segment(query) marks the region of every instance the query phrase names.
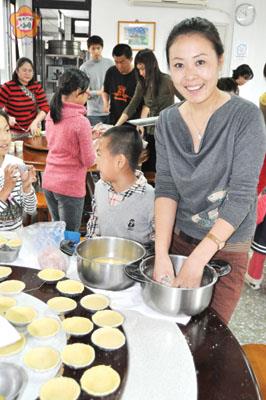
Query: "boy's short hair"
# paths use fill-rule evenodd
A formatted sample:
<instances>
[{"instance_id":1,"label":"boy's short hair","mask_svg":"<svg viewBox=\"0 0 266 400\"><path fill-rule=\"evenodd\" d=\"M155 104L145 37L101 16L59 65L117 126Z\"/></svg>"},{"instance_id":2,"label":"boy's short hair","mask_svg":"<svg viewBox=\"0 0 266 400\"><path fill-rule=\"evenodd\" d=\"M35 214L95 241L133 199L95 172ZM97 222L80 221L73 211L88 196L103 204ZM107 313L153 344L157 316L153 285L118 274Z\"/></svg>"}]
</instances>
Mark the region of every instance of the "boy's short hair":
<instances>
[{"instance_id":1,"label":"boy's short hair","mask_svg":"<svg viewBox=\"0 0 266 400\"><path fill-rule=\"evenodd\" d=\"M101 137L109 138L110 140L107 147L111 154L114 155L123 154L126 158L132 171L136 170L138 166L141 153L143 149L142 139L139 133L135 127L127 126L117 126L107 130Z\"/></svg>"},{"instance_id":2,"label":"boy's short hair","mask_svg":"<svg viewBox=\"0 0 266 400\"><path fill-rule=\"evenodd\" d=\"M91 36L87 39L87 47L90 48L90 46L95 45L100 45L102 48L104 45L103 39L99 36L95 35Z\"/></svg>"},{"instance_id":3,"label":"boy's short hair","mask_svg":"<svg viewBox=\"0 0 266 400\"><path fill-rule=\"evenodd\" d=\"M132 59L132 53L133 55L131 47L127 44L120 43L122 44L117 44L113 49L112 54L113 58L114 56L119 57L124 56L128 59Z\"/></svg>"}]
</instances>

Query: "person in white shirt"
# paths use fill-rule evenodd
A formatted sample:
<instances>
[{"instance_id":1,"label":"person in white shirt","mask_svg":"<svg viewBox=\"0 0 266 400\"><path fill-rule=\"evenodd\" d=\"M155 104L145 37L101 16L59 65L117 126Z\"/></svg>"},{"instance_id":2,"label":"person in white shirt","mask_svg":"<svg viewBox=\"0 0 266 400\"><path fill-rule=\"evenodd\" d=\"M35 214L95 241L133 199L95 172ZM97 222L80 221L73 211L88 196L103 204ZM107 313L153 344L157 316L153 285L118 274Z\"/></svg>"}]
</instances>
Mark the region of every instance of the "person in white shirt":
<instances>
[{"instance_id":1,"label":"person in white shirt","mask_svg":"<svg viewBox=\"0 0 266 400\"><path fill-rule=\"evenodd\" d=\"M0 231L7 230L14 230L22 226L22 221L23 211L31 215L35 212L37 202L35 192L32 183L36 181L36 174L33 166L26 166L20 158L7 154L10 142L11 142L11 134L8 120L8 116L4 111L0 110Z\"/></svg>"}]
</instances>

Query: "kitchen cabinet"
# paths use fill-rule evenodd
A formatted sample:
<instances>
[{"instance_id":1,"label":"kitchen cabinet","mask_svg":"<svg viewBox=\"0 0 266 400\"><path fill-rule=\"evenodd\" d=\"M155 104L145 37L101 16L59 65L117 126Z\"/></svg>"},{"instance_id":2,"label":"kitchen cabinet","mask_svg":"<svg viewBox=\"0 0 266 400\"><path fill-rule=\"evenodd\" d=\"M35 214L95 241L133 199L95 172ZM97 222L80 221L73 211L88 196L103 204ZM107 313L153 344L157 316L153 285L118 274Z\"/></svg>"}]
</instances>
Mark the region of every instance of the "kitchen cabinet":
<instances>
[{"instance_id":1,"label":"kitchen cabinet","mask_svg":"<svg viewBox=\"0 0 266 400\"><path fill-rule=\"evenodd\" d=\"M74 67L79 68L83 61L82 57L79 55L67 55L53 54L45 53L45 71L44 88L49 102L52 96L55 91L58 84L58 80L61 75L69 68L73 68Z\"/></svg>"}]
</instances>

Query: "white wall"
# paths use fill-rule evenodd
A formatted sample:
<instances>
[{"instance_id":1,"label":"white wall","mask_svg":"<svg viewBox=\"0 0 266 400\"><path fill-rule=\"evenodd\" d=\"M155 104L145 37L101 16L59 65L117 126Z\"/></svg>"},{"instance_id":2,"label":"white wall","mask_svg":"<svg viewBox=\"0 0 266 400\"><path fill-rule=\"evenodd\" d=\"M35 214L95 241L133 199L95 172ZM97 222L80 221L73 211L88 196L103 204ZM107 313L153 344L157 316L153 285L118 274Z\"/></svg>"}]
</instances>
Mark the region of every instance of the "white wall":
<instances>
[{"instance_id":1,"label":"white wall","mask_svg":"<svg viewBox=\"0 0 266 400\"><path fill-rule=\"evenodd\" d=\"M234 12L237 5L245 0L209 0L209 5L207 9L170 8L156 6L148 7L130 5L128 0L92 0L92 22L91 33L102 36L105 42L104 55L111 58L112 49L117 42L117 20L129 20L152 21L156 22L156 34L155 53L159 61L162 70L167 71L165 56L165 44L167 36L173 25L187 17L197 16L201 16L209 19L217 25L226 26L226 34L225 43L226 53L225 66L223 72L223 76L231 75L233 67L243 63L248 63L252 68L254 72L254 78L240 89L240 94L258 104L258 98L265 86L265 81L262 74L263 67L266 60L266 53L265 49L266 37L265 21L266 11L266 0L251 0L247 1L256 5L257 15L255 22L251 25L243 28L234 21ZM248 49L247 57L243 59L235 57L235 47L241 42L246 42Z\"/></svg>"},{"instance_id":2,"label":"white wall","mask_svg":"<svg viewBox=\"0 0 266 400\"><path fill-rule=\"evenodd\" d=\"M156 22L155 54L163 71L167 71L165 55L165 43L168 35L172 27L181 20L188 17L199 16L207 18L219 25L225 25L226 29L226 47L228 54L225 65L224 74L228 74L230 69L231 40L233 32L232 13L234 1L230 0L223 0L221 9L221 0L208 0L212 4L212 8L202 9L198 9L175 7L145 6L140 6L130 5L128 0L92 0L92 22L91 33L102 36L104 40L105 46L104 55L111 58L112 49L117 42L117 21L122 20L136 21L135 20Z\"/></svg>"},{"instance_id":3,"label":"white wall","mask_svg":"<svg viewBox=\"0 0 266 400\"><path fill-rule=\"evenodd\" d=\"M251 66L254 73L254 78L246 84L240 88L240 95L258 104L258 100L261 93L265 91L266 82L263 76L263 68L266 61L266 29L265 25L266 19L266 0L248 0L248 3L253 4L256 9L256 17L255 22L251 25L243 27L236 23L235 22L234 29L231 64L232 69L241 64L245 63ZM236 56L236 47L242 43L247 45L247 56L242 58ZM242 0L237 0L235 5L237 5L243 2Z\"/></svg>"},{"instance_id":4,"label":"white wall","mask_svg":"<svg viewBox=\"0 0 266 400\"><path fill-rule=\"evenodd\" d=\"M20 39L18 41L19 53L25 57L27 57L32 60L33 58L33 39L28 37L24 37L26 38ZM16 11L18 11L20 7L25 6L29 6L27 7L32 8L32 0L17 0L16 3Z\"/></svg>"}]
</instances>

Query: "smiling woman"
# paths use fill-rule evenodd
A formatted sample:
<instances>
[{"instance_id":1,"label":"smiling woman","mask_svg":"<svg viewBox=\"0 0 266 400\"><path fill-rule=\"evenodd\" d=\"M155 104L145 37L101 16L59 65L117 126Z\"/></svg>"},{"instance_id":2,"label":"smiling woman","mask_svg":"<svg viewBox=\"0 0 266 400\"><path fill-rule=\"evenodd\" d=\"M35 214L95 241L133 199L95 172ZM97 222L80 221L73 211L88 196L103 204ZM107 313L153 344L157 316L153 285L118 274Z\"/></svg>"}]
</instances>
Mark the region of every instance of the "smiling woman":
<instances>
[{"instance_id":1,"label":"smiling woman","mask_svg":"<svg viewBox=\"0 0 266 400\"><path fill-rule=\"evenodd\" d=\"M167 40L166 51L172 79L176 89L185 97L184 101L165 110L160 114L156 131L157 168L155 192L156 254L154 278L159 281L167 274L171 279L174 287L200 287L204 266L213 258L221 259L228 262L232 267L231 273L219 280L214 292L211 306L220 316L224 322L228 322L239 299L247 263L247 254L254 229L256 210L256 187L259 173L265 152L265 134L261 113L255 105L236 96L221 91L216 87L220 68L223 63L223 47L217 29L210 21L199 17L184 20L173 28ZM172 241L171 253L188 256L176 278L168 253ZM252 169L248 169L247 165L252 165Z\"/></svg>"}]
</instances>

